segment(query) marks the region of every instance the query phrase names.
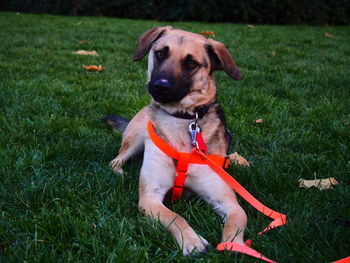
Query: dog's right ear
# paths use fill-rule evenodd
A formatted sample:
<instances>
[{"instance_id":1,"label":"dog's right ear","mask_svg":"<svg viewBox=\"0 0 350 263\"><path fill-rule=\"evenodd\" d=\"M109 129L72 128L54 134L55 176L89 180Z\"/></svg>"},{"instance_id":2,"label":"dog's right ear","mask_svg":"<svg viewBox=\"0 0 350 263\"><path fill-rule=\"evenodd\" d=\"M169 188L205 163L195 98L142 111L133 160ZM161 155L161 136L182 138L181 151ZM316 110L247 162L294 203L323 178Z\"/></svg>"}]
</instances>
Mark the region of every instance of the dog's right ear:
<instances>
[{"instance_id":1,"label":"dog's right ear","mask_svg":"<svg viewBox=\"0 0 350 263\"><path fill-rule=\"evenodd\" d=\"M144 33L139 37L133 59L133 61L138 61L142 59L149 51L150 50L153 43L157 40L167 31L172 29L172 27L168 26L164 27L156 27Z\"/></svg>"}]
</instances>

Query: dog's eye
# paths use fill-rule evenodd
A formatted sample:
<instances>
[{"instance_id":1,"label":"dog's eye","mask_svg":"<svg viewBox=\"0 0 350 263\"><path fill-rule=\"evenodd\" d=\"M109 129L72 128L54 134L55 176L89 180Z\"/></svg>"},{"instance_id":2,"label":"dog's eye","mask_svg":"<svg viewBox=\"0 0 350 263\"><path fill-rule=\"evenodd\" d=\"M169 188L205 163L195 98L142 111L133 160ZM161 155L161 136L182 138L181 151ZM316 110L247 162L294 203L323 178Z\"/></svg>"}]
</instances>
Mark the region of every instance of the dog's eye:
<instances>
[{"instance_id":1,"label":"dog's eye","mask_svg":"<svg viewBox=\"0 0 350 263\"><path fill-rule=\"evenodd\" d=\"M187 63L188 68L193 69L196 67L197 67L198 64L193 60L189 60Z\"/></svg>"},{"instance_id":2,"label":"dog's eye","mask_svg":"<svg viewBox=\"0 0 350 263\"><path fill-rule=\"evenodd\" d=\"M164 50L159 50L161 51L156 51L156 54L157 58L162 59L164 58L166 54Z\"/></svg>"}]
</instances>

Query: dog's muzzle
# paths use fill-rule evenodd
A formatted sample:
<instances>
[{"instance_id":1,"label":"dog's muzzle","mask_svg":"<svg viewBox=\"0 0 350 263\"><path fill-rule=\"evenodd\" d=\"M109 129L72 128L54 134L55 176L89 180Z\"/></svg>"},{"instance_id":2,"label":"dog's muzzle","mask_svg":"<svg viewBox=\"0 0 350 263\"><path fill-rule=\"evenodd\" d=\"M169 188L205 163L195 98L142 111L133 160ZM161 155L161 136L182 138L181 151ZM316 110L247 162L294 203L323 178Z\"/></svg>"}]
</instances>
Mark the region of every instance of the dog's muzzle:
<instances>
[{"instance_id":1,"label":"dog's muzzle","mask_svg":"<svg viewBox=\"0 0 350 263\"><path fill-rule=\"evenodd\" d=\"M187 95L187 92L182 91L175 88L168 79L164 78L160 78L155 80L151 80L148 85L148 90L152 97L158 102L163 103L167 103L171 102L180 101L183 97Z\"/></svg>"}]
</instances>

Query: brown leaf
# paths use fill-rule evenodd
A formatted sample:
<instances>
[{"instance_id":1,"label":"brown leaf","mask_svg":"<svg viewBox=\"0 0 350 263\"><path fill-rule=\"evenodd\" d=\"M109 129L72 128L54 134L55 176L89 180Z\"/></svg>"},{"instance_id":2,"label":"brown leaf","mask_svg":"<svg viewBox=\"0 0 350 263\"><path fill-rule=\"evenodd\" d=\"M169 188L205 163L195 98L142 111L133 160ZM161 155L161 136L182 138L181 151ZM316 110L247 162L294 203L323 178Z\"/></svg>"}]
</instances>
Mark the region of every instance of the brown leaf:
<instances>
[{"instance_id":1,"label":"brown leaf","mask_svg":"<svg viewBox=\"0 0 350 263\"><path fill-rule=\"evenodd\" d=\"M273 51L274 52L271 52L272 57L273 56L276 56L277 54L277 53Z\"/></svg>"},{"instance_id":2,"label":"brown leaf","mask_svg":"<svg viewBox=\"0 0 350 263\"><path fill-rule=\"evenodd\" d=\"M255 26L250 24L248 24L247 27L251 29L255 28Z\"/></svg>"},{"instance_id":3,"label":"brown leaf","mask_svg":"<svg viewBox=\"0 0 350 263\"><path fill-rule=\"evenodd\" d=\"M250 164L245 158L241 156L236 152L229 155L229 157L230 161L237 165L248 166L250 166Z\"/></svg>"},{"instance_id":4,"label":"brown leaf","mask_svg":"<svg viewBox=\"0 0 350 263\"><path fill-rule=\"evenodd\" d=\"M88 40L81 40L80 39L79 44L89 44L92 42Z\"/></svg>"},{"instance_id":5,"label":"brown leaf","mask_svg":"<svg viewBox=\"0 0 350 263\"><path fill-rule=\"evenodd\" d=\"M74 54L83 55L87 55L98 56L98 54L95 50L91 51L82 50L78 50L78 51L73 52Z\"/></svg>"},{"instance_id":6,"label":"brown leaf","mask_svg":"<svg viewBox=\"0 0 350 263\"><path fill-rule=\"evenodd\" d=\"M204 36L210 36L215 37L215 33L212 31L205 31L198 33Z\"/></svg>"},{"instance_id":7,"label":"brown leaf","mask_svg":"<svg viewBox=\"0 0 350 263\"><path fill-rule=\"evenodd\" d=\"M258 119L254 121L256 123L254 124L259 124L264 122L264 119Z\"/></svg>"},{"instance_id":8,"label":"brown leaf","mask_svg":"<svg viewBox=\"0 0 350 263\"><path fill-rule=\"evenodd\" d=\"M83 69L90 71L97 71L99 72L104 70L104 66L103 68L100 64L99 66L93 65L82 65Z\"/></svg>"},{"instance_id":9,"label":"brown leaf","mask_svg":"<svg viewBox=\"0 0 350 263\"><path fill-rule=\"evenodd\" d=\"M323 34L325 35L324 36L328 38L332 38L335 36L332 34L327 32Z\"/></svg>"},{"instance_id":10,"label":"brown leaf","mask_svg":"<svg viewBox=\"0 0 350 263\"><path fill-rule=\"evenodd\" d=\"M299 187L307 189L312 187L316 187L321 190L332 189L334 188L332 187L339 184L339 183L336 179L332 177L332 178L319 179L311 180L300 179L299 182Z\"/></svg>"}]
</instances>

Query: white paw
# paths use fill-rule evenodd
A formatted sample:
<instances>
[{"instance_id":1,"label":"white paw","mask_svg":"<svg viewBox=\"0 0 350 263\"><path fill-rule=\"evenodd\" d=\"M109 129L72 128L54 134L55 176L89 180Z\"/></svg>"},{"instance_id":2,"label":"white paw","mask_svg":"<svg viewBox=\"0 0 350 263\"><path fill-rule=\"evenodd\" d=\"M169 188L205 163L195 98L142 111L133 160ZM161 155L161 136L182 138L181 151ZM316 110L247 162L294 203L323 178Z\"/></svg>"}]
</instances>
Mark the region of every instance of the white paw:
<instances>
[{"instance_id":1,"label":"white paw","mask_svg":"<svg viewBox=\"0 0 350 263\"><path fill-rule=\"evenodd\" d=\"M206 253L209 246L209 242L205 239L199 235L196 235L191 238L186 240L184 240L183 251L183 255L186 256L192 253L193 252L202 253Z\"/></svg>"},{"instance_id":2,"label":"white paw","mask_svg":"<svg viewBox=\"0 0 350 263\"><path fill-rule=\"evenodd\" d=\"M110 165L115 173L121 175L125 174L124 173L123 169L122 168L122 162L118 157L114 159L110 162Z\"/></svg>"}]
</instances>

